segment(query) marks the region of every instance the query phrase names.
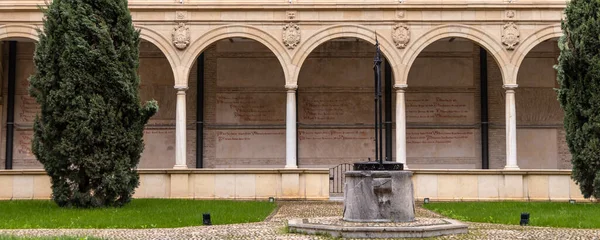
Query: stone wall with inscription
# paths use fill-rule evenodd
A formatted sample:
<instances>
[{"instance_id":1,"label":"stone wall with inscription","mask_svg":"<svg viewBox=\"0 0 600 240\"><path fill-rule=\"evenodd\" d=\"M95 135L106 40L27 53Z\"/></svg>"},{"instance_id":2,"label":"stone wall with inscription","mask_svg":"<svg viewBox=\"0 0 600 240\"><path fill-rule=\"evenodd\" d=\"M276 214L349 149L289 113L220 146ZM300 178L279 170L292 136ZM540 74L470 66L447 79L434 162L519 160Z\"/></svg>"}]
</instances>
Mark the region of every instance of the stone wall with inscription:
<instances>
[{"instance_id":1,"label":"stone wall with inscription","mask_svg":"<svg viewBox=\"0 0 600 240\"><path fill-rule=\"evenodd\" d=\"M518 129L517 134L517 148L519 167L529 169L567 169L571 168L569 151L565 141L563 122L564 114L557 99L557 95L554 89L558 87L556 72L553 67L557 62L559 51L556 40L550 40L540 44L531 50L523 61L518 74L517 82L519 86L516 92L517 122Z\"/></svg>"},{"instance_id":2,"label":"stone wall with inscription","mask_svg":"<svg viewBox=\"0 0 600 240\"><path fill-rule=\"evenodd\" d=\"M174 81L172 70L166 59L159 49L150 43L143 41L140 45L140 64L139 73L141 81L140 92L142 101L153 99L158 101L160 108L159 112L151 119L144 133L145 148L139 164L139 168L169 168L174 165L175 129L175 105L176 93L173 87ZM33 121L40 108L35 99L28 95L28 78L34 72L33 55L35 45L31 42L17 42L17 60L15 104L15 126L13 156L13 168L20 169L42 168L41 164L37 161L31 150L32 132ZM3 103L2 120L1 158L3 163L5 159L6 134L6 115L7 107ZM2 96L7 96L8 88L8 74L4 72ZM7 68L7 55L3 54L2 59L3 68ZM9 47L5 43L4 48ZM190 97L195 99L195 95Z\"/></svg>"},{"instance_id":3,"label":"stone wall with inscription","mask_svg":"<svg viewBox=\"0 0 600 240\"><path fill-rule=\"evenodd\" d=\"M470 41L456 39L456 41L438 41L424 49L410 69L406 96L407 120L407 161L410 168L417 168L470 169L481 167L480 116L479 47Z\"/></svg>"},{"instance_id":4,"label":"stone wall with inscription","mask_svg":"<svg viewBox=\"0 0 600 240\"><path fill-rule=\"evenodd\" d=\"M374 114L373 72L372 68L373 64L374 49L371 44L361 41L342 41L326 42L313 51L308 57L302 66L298 81L298 120L299 124L298 137L298 158L299 166L331 167L343 163L350 163L360 161L374 160L375 135L373 130Z\"/></svg>"},{"instance_id":5,"label":"stone wall with inscription","mask_svg":"<svg viewBox=\"0 0 600 240\"><path fill-rule=\"evenodd\" d=\"M224 167L229 168L238 167L273 167L280 168L285 166L285 120L286 102L285 79L281 65L274 54L269 49L257 42L251 40L237 39L219 41L207 49L204 54L205 59L204 90L205 96L204 115L205 119L203 159L205 168ZM188 158L188 163L195 163L195 155L192 159ZM195 82L196 77L190 76L190 82Z\"/></svg>"},{"instance_id":6,"label":"stone wall with inscription","mask_svg":"<svg viewBox=\"0 0 600 240\"><path fill-rule=\"evenodd\" d=\"M33 57L35 46L33 42L18 42L17 47L16 77L15 94L15 105L14 114L15 128L13 142L13 169L38 169L43 167L36 159L31 150L32 132L32 128L35 117L40 108L35 99L29 96L28 91L28 78L34 72ZM5 160L6 152L6 118L7 106L3 104L2 125L2 138L1 143L2 149L0 158ZM4 96L8 96L8 73L6 72L3 78L3 89L2 94L4 103L6 103ZM8 44L4 44L5 52L3 64L8 68Z\"/></svg>"},{"instance_id":7,"label":"stone wall with inscription","mask_svg":"<svg viewBox=\"0 0 600 240\"><path fill-rule=\"evenodd\" d=\"M285 163L285 126L286 96L284 76L279 61L266 47L254 41L237 39L218 41L206 50L204 68L205 117L203 159L205 167L283 167ZM312 52L301 68L298 93L298 154L300 167L326 167L374 158L372 57L374 53L371 45L360 41L341 40L327 42ZM406 96L407 118L407 149L408 163L411 168L481 168L479 61L479 47L471 41L439 41L427 47L419 56L410 71ZM517 94L518 156L520 168L570 168L570 154L564 138L562 123L563 114L553 89L556 85L555 73L552 67L558 54L552 40L533 49L519 69ZM141 157L140 168L170 168L174 165L176 92L173 88L174 78L169 64L158 48L143 40L140 49L141 101L156 99L161 109L150 121L144 133L145 149ZM14 167L18 169L42 168L31 152L32 122L40 107L27 93L27 78L34 71L32 61L34 43L19 43L15 110ZM505 164L505 93L499 68L491 56L488 60L488 79L490 130L489 138L490 168L503 168ZM194 168L196 160L196 99L198 87L197 67L193 66L189 78L189 88L186 92L187 106L187 164ZM0 163L4 161L6 140L6 106L2 105L2 119ZM7 71L0 71L3 81L2 97L7 95ZM6 69L7 53L4 49L1 59L2 68Z\"/></svg>"}]
</instances>

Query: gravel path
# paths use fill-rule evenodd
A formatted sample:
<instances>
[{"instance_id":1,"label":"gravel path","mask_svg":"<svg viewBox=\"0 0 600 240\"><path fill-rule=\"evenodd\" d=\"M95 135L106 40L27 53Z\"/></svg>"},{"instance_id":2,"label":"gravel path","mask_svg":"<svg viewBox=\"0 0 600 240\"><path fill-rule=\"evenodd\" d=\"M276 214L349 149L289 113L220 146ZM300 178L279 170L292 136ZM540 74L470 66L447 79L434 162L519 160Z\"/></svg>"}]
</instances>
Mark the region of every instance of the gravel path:
<instances>
[{"instance_id":1,"label":"gravel path","mask_svg":"<svg viewBox=\"0 0 600 240\"><path fill-rule=\"evenodd\" d=\"M288 219L295 218L322 217L342 216L343 204L330 202L280 202L280 207L276 213L263 222L257 223L211 226L204 226L168 229L108 229L104 230L88 229L66 229L62 230L52 229L10 230L0 230L0 235L35 236L91 236L108 239L163 239L168 240L173 239L258 239L262 240L273 239L329 239L322 236L310 236L286 233L285 224ZM442 237L433 239L528 239L535 240L557 239L600 240L600 229L588 230L533 227L525 227L509 225L474 223L469 223L469 234ZM417 216L427 218L439 218L437 214L421 208L417 208Z\"/></svg>"}]
</instances>

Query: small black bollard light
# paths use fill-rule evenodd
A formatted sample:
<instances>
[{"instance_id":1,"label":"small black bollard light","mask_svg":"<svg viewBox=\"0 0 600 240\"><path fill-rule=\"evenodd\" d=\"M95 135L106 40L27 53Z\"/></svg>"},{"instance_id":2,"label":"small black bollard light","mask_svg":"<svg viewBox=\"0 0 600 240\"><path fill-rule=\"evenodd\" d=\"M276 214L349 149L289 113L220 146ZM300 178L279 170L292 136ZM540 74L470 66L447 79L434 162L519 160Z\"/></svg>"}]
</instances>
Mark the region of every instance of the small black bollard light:
<instances>
[{"instance_id":1,"label":"small black bollard light","mask_svg":"<svg viewBox=\"0 0 600 240\"><path fill-rule=\"evenodd\" d=\"M424 204L428 204L430 201L430 199L428 198L424 198Z\"/></svg>"},{"instance_id":2,"label":"small black bollard light","mask_svg":"<svg viewBox=\"0 0 600 240\"><path fill-rule=\"evenodd\" d=\"M530 214L525 212L526 213L521 213L521 217L520 224L522 226L528 225L529 223Z\"/></svg>"},{"instance_id":3,"label":"small black bollard light","mask_svg":"<svg viewBox=\"0 0 600 240\"><path fill-rule=\"evenodd\" d=\"M275 201L274 197L269 197L269 201L270 203L274 203Z\"/></svg>"},{"instance_id":4,"label":"small black bollard light","mask_svg":"<svg viewBox=\"0 0 600 240\"><path fill-rule=\"evenodd\" d=\"M569 202L571 204L575 204L576 202L576 200L572 199L570 199Z\"/></svg>"},{"instance_id":5,"label":"small black bollard light","mask_svg":"<svg viewBox=\"0 0 600 240\"><path fill-rule=\"evenodd\" d=\"M211 220L211 218L210 213L204 213L203 216L203 225L212 225Z\"/></svg>"}]
</instances>

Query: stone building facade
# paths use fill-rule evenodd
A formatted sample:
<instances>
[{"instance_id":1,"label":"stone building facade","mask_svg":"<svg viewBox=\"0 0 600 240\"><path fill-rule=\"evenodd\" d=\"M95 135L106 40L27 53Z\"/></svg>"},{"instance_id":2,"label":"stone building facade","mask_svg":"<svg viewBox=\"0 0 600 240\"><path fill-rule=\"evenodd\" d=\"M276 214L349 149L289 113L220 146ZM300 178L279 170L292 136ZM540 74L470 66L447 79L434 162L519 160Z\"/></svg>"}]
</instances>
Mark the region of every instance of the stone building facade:
<instances>
[{"instance_id":1,"label":"stone building facade","mask_svg":"<svg viewBox=\"0 0 600 240\"><path fill-rule=\"evenodd\" d=\"M142 100L157 99L160 109L147 126L144 139L146 145L140 165L140 169L229 168L323 168L374 158L373 103L373 70L374 44L377 40L385 57L384 75L391 92L385 96L391 111L392 154L387 159L405 163L411 169L570 169L570 158L562 125L562 111L556 99L556 74L553 67L559 54L557 44L565 2L561 0L461 0L445 1L423 0L288 0L129 0L135 27L141 30L140 60L141 92ZM7 151L12 151L12 169L41 169L31 152L32 122L38 108L36 101L27 95L28 77L34 70L32 59L42 15L37 6L44 1L0 0L0 75L2 80L0 166L5 167ZM14 137L7 140L8 113L10 104L14 104ZM11 77L14 70L14 103L8 102ZM13 148L7 150L7 141L12 141Z\"/></svg>"}]
</instances>

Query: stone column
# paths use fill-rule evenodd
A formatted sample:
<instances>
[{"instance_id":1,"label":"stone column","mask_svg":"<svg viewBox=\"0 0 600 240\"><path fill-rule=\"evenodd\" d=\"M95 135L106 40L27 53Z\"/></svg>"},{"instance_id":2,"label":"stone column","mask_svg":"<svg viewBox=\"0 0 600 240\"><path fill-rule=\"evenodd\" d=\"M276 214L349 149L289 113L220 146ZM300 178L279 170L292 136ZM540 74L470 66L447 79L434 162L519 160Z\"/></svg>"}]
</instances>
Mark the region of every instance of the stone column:
<instances>
[{"instance_id":1,"label":"stone column","mask_svg":"<svg viewBox=\"0 0 600 240\"><path fill-rule=\"evenodd\" d=\"M298 167L296 163L297 161L296 156L297 146L296 142L297 138L296 133L297 132L296 127L297 118L296 113L296 93L297 85L286 85L287 93L286 121L286 163L285 168L296 168Z\"/></svg>"},{"instance_id":2,"label":"stone column","mask_svg":"<svg viewBox=\"0 0 600 240\"><path fill-rule=\"evenodd\" d=\"M185 92L187 89L187 87L177 87L176 85L175 89L177 90L176 116L176 163L173 169L187 169L186 158L186 122L186 97Z\"/></svg>"},{"instance_id":3,"label":"stone column","mask_svg":"<svg viewBox=\"0 0 600 240\"><path fill-rule=\"evenodd\" d=\"M404 169L408 169L407 165L406 156L406 118L405 95L405 90L408 86L405 84L398 84L393 86L396 90L396 152L396 162L402 163L404 165Z\"/></svg>"},{"instance_id":4,"label":"stone column","mask_svg":"<svg viewBox=\"0 0 600 240\"><path fill-rule=\"evenodd\" d=\"M514 170L518 170L519 168L517 164L517 140L516 133L517 135L516 126L516 111L515 90L518 85L516 84L508 84L503 86L506 90L506 101L505 99L506 107L505 113L506 119L506 164L505 169Z\"/></svg>"}]
</instances>

